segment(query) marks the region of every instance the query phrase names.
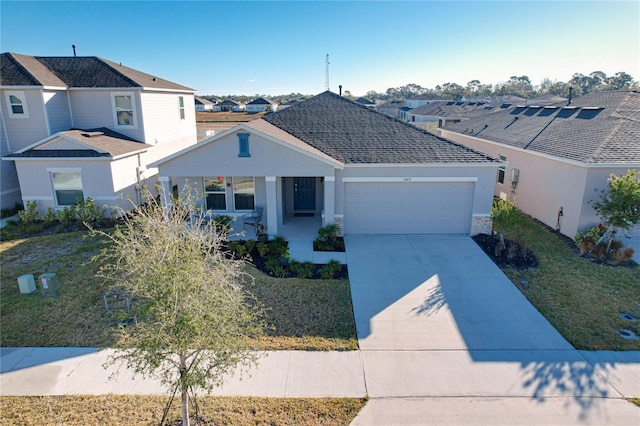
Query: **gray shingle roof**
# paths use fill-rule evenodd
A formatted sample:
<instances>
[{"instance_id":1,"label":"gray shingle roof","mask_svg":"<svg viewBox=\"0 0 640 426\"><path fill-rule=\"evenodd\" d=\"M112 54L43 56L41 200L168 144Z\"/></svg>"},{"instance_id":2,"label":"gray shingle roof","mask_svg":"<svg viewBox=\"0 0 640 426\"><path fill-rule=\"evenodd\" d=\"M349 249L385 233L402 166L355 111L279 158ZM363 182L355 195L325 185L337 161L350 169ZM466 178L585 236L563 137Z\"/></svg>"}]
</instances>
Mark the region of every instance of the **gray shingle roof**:
<instances>
[{"instance_id":1,"label":"gray shingle roof","mask_svg":"<svg viewBox=\"0 0 640 426\"><path fill-rule=\"evenodd\" d=\"M263 119L337 160L345 163L382 164L469 163L491 163L496 161L486 155L439 137L335 94L327 91L296 105L263 117Z\"/></svg>"},{"instance_id":2,"label":"gray shingle roof","mask_svg":"<svg viewBox=\"0 0 640 426\"><path fill-rule=\"evenodd\" d=\"M423 94L421 95L417 95L410 98L408 99L411 100L444 100L446 99L438 95L432 94Z\"/></svg>"},{"instance_id":3,"label":"gray shingle roof","mask_svg":"<svg viewBox=\"0 0 640 426\"><path fill-rule=\"evenodd\" d=\"M187 87L177 84L98 57L35 57L11 53L1 53L0 58L0 66L2 70L0 77L0 85L7 86L57 86L79 88L139 88L143 87L148 88L184 91L195 91Z\"/></svg>"},{"instance_id":4,"label":"gray shingle roof","mask_svg":"<svg viewBox=\"0 0 640 426\"><path fill-rule=\"evenodd\" d=\"M432 116L443 117L450 117L469 118L478 116L493 112L499 109L499 107L488 103L478 102L464 102L442 101L438 101L409 110L414 115Z\"/></svg>"},{"instance_id":5,"label":"gray shingle roof","mask_svg":"<svg viewBox=\"0 0 640 426\"><path fill-rule=\"evenodd\" d=\"M67 131L59 132L55 135L62 135L88 146L86 149L40 149L38 145L23 152L14 153L6 156L13 158L76 158L115 157L153 147L150 145L142 143L107 128L97 128L95 129L74 129Z\"/></svg>"},{"instance_id":6,"label":"gray shingle roof","mask_svg":"<svg viewBox=\"0 0 640 426\"><path fill-rule=\"evenodd\" d=\"M272 105L275 104L271 101L267 99L260 97L248 103L247 105Z\"/></svg>"},{"instance_id":7,"label":"gray shingle roof","mask_svg":"<svg viewBox=\"0 0 640 426\"><path fill-rule=\"evenodd\" d=\"M520 148L589 164L608 163L620 164L631 163L640 163L640 91L607 91L593 93L574 99L570 106L566 106L566 102L544 107L511 107L492 114L472 119L446 127L448 130Z\"/></svg>"}]
</instances>

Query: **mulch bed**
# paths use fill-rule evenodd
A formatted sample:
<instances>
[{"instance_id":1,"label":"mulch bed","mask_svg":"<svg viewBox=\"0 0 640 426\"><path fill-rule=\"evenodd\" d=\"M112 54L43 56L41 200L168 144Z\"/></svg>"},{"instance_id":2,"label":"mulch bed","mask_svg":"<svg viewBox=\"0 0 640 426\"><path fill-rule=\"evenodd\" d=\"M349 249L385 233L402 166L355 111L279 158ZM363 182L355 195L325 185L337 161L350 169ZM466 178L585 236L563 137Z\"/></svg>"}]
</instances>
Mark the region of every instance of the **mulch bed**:
<instances>
[{"instance_id":1,"label":"mulch bed","mask_svg":"<svg viewBox=\"0 0 640 426\"><path fill-rule=\"evenodd\" d=\"M539 264L537 259L532 251L514 241L505 239L506 250L499 247L500 243L499 238L496 236L485 234L479 234L471 237L478 245L492 260L496 265L502 269L516 269L520 270L524 269L537 268Z\"/></svg>"}]
</instances>

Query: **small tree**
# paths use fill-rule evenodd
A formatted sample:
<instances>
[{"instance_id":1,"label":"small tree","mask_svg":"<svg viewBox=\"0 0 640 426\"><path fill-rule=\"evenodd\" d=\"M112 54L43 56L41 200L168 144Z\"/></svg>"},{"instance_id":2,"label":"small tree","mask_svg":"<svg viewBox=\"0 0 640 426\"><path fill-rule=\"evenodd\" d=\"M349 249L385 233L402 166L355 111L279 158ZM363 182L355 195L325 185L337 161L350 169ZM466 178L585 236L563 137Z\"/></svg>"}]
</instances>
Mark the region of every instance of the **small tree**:
<instances>
[{"instance_id":1,"label":"small tree","mask_svg":"<svg viewBox=\"0 0 640 426\"><path fill-rule=\"evenodd\" d=\"M602 219L608 230L606 235L609 239L609 246L617 228L628 229L634 226L640 222L640 174L634 170L630 170L627 174L619 176L611 174L608 181L608 188L602 191L601 198L597 201L593 202L593 208Z\"/></svg>"},{"instance_id":2,"label":"small tree","mask_svg":"<svg viewBox=\"0 0 640 426\"><path fill-rule=\"evenodd\" d=\"M220 247L226 236L224 228L206 221L192 200L177 200L170 206L163 206L152 198L148 204L137 208L125 220L124 224L111 233L96 231L111 241L98 259L102 264L99 275L105 278L112 290L124 291L133 299L131 315L134 321L121 329L122 337L110 362L122 361L137 374L157 378L172 391L172 396L165 409L163 423L174 395L179 391L182 399L182 425L189 425L190 417L189 410L190 394L197 415L196 392L203 389L208 391L222 383L224 375L234 370L238 366L248 368L257 362L257 354L249 350L248 337L262 333L261 309L245 288L253 278L243 272L242 262L227 258Z\"/></svg>"},{"instance_id":3,"label":"small tree","mask_svg":"<svg viewBox=\"0 0 640 426\"><path fill-rule=\"evenodd\" d=\"M517 219L515 206L512 202L507 200L498 199L494 201L491 211L490 216L493 222L493 225L497 228L500 241L500 249L503 250L507 247L504 240L504 232L514 226Z\"/></svg>"}]
</instances>

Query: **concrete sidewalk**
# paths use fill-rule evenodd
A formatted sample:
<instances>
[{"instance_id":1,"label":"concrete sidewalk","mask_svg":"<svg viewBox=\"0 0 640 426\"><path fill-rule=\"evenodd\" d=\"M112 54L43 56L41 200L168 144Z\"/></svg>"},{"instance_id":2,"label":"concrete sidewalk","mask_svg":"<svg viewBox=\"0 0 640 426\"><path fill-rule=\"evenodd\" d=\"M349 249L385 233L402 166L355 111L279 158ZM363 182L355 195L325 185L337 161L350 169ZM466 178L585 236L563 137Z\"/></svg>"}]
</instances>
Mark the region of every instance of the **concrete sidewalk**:
<instances>
[{"instance_id":1,"label":"concrete sidewalk","mask_svg":"<svg viewBox=\"0 0 640 426\"><path fill-rule=\"evenodd\" d=\"M0 366L0 395L133 394L144 394L159 395L167 393L167 389L157 380L134 377L133 372L123 367L118 374L110 378L118 369L114 367L102 367L114 350L98 350L94 348L1 348ZM359 351L339 352L274 351L261 352L258 367L250 370L249 374L239 372L226 378L223 386L214 390L213 395L277 397L364 397L366 393L364 374L361 357Z\"/></svg>"}]
</instances>

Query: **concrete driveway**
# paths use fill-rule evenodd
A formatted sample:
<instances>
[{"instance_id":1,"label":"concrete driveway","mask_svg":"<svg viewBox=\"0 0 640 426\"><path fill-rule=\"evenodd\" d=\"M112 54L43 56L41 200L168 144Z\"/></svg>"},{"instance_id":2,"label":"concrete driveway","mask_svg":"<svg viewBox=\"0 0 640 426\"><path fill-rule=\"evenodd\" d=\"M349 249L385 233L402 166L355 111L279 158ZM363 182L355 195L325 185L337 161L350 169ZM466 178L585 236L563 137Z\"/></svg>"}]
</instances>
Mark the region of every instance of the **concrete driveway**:
<instances>
[{"instance_id":1,"label":"concrete driveway","mask_svg":"<svg viewBox=\"0 0 640 426\"><path fill-rule=\"evenodd\" d=\"M640 376L640 352L630 352L614 362L607 356L575 350L528 301L469 237L439 236L347 236L345 240L355 318L369 401L351 425L424 424L639 424L640 410L622 398L637 393L636 378ZM617 376L629 378L630 389L617 385Z\"/></svg>"},{"instance_id":2,"label":"concrete driveway","mask_svg":"<svg viewBox=\"0 0 640 426\"><path fill-rule=\"evenodd\" d=\"M346 241L351 289L359 341L361 350L554 350L573 349L469 237L443 236L347 236Z\"/></svg>"}]
</instances>

